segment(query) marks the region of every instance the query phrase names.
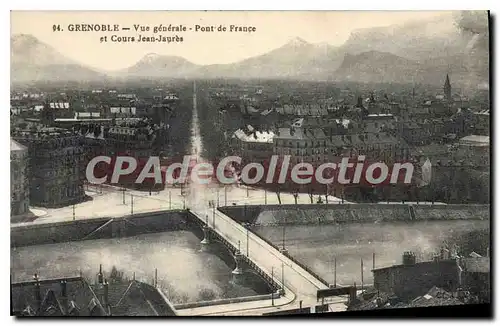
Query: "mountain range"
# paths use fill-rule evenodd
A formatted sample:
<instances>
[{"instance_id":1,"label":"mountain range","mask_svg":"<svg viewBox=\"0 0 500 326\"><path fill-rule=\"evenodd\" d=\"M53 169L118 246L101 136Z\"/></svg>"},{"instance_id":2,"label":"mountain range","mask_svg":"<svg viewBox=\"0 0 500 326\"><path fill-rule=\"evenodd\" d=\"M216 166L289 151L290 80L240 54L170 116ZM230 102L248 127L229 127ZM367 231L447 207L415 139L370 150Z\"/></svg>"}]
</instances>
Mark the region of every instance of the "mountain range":
<instances>
[{"instance_id":1,"label":"mountain range","mask_svg":"<svg viewBox=\"0 0 500 326\"><path fill-rule=\"evenodd\" d=\"M267 53L234 63L200 66L178 56L169 56L150 53L130 67L119 71L107 72L100 72L65 57L53 48L30 35L20 34L11 37L11 81L15 83L38 81L70 81L77 80L92 81L107 78L222 78L323 80L391 83L422 83L442 85L445 74L449 73L454 83L474 85L488 80L488 48L484 46L487 30L470 32L458 24L456 18L449 15L441 15L436 18L400 25L372 28L353 31L347 41L342 46L334 46L327 44L312 44L300 38L294 38L282 46Z\"/></svg>"},{"instance_id":2,"label":"mountain range","mask_svg":"<svg viewBox=\"0 0 500 326\"><path fill-rule=\"evenodd\" d=\"M57 81L63 81L86 80L90 81L102 79L105 75L92 69L65 57L52 47L40 41L32 35L20 34L11 36L11 82L15 83L30 82Z\"/></svg>"}]
</instances>

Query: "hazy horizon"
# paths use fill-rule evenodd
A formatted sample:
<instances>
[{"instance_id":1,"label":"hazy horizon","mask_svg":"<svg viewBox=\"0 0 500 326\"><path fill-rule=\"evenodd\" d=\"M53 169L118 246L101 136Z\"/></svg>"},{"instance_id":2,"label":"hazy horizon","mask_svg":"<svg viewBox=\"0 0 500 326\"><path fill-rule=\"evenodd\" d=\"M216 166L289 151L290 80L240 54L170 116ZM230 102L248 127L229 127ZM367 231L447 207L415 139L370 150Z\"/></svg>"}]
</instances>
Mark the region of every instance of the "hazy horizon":
<instances>
[{"instance_id":1,"label":"hazy horizon","mask_svg":"<svg viewBox=\"0 0 500 326\"><path fill-rule=\"evenodd\" d=\"M373 11L291 11L287 12L271 11L229 12L213 11L209 12L193 11L163 12L159 11L133 12L115 11L111 12L97 11L11 11L11 36L18 34L29 34L53 48L69 59L98 70L111 72L132 66L147 54L152 53L182 57L191 62L200 65L224 64L236 62L266 53L285 44L295 37L299 37L309 43L327 43L334 46L339 46L346 42L352 32L361 29L399 25L453 13L448 11L393 12ZM189 26L200 25L224 25L255 26L257 30L253 33L227 33L193 32L175 33L162 32L155 35L182 35L184 43L100 43L100 37L106 35L111 36L114 32L54 32L52 26L59 23L63 28L70 24L117 24L133 28L133 24L146 24L151 27L168 24ZM121 36L134 36L138 34L154 35L152 31L148 32L136 32L132 29L127 32L120 31L114 34Z\"/></svg>"}]
</instances>

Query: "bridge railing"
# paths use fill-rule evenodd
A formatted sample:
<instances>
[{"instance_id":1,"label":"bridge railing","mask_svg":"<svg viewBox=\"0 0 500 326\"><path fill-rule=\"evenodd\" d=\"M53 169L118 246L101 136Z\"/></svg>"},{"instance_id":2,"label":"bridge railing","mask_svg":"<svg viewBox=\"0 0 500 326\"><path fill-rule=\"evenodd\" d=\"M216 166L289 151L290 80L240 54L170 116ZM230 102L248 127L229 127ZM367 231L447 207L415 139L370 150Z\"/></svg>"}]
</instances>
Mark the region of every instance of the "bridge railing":
<instances>
[{"instance_id":1,"label":"bridge railing","mask_svg":"<svg viewBox=\"0 0 500 326\"><path fill-rule=\"evenodd\" d=\"M254 230L248 229L260 239L275 249L280 252L286 257L299 266L318 280L323 284L327 286L329 286L330 283L324 279L305 265L296 259L287 252L285 252L281 251L279 247L270 241ZM243 227L243 228L247 229L247 227L242 222L234 221L237 223ZM218 209L220 213L224 214L224 212Z\"/></svg>"},{"instance_id":2,"label":"bridge railing","mask_svg":"<svg viewBox=\"0 0 500 326\"><path fill-rule=\"evenodd\" d=\"M330 283L324 279L315 272L313 271L307 266L295 258L286 251L282 251L278 246L267 239L256 231L252 230L253 233L262 240L271 246L275 249L279 251L286 257L296 264L302 268L322 283L328 287Z\"/></svg>"}]
</instances>

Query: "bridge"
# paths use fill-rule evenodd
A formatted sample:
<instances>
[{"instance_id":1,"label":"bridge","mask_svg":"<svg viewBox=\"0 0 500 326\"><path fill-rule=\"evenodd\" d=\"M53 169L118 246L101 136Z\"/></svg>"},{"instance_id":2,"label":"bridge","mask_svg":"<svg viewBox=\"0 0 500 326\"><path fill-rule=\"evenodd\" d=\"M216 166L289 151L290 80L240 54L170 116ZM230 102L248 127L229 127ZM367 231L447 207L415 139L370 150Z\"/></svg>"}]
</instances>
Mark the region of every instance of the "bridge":
<instances>
[{"instance_id":1,"label":"bridge","mask_svg":"<svg viewBox=\"0 0 500 326\"><path fill-rule=\"evenodd\" d=\"M318 290L324 290L330 287L316 278L296 263L272 246L226 215L214 208L206 210L198 208L190 211L199 221L205 225L205 231L212 237L223 238L226 246L237 248L236 253L242 255L242 260L247 261L249 265L253 265L268 276L283 291L278 291L281 295L277 298L270 300L237 303L233 304L191 308L178 310L179 315L236 315L249 314L254 315L267 314L282 310L299 309L306 307L315 307L318 303ZM330 303L330 310L339 311L345 310L347 298L339 297ZM236 265L238 270L238 261Z\"/></svg>"}]
</instances>

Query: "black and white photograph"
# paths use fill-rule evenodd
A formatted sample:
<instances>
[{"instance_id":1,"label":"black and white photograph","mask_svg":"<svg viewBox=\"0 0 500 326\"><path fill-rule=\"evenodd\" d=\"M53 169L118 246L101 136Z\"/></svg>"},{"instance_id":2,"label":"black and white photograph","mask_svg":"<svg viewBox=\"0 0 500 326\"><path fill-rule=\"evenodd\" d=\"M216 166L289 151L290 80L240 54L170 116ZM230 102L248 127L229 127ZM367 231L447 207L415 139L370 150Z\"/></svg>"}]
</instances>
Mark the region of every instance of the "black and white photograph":
<instances>
[{"instance_id":1,"label":"black and white photograph","mask_svg":"<svg viewBox=\"0 0 500 326\"><path fill-rule=\"evenodd\" d=\"M10 11L10 293L11 317L101 317L310 316L427 316L436 311L451 318L469 312L487 317L491 312L492 192L490 133L492 129L490 83L491 12L486 11L20 11Z\"/></svg>"}]
</instances>

